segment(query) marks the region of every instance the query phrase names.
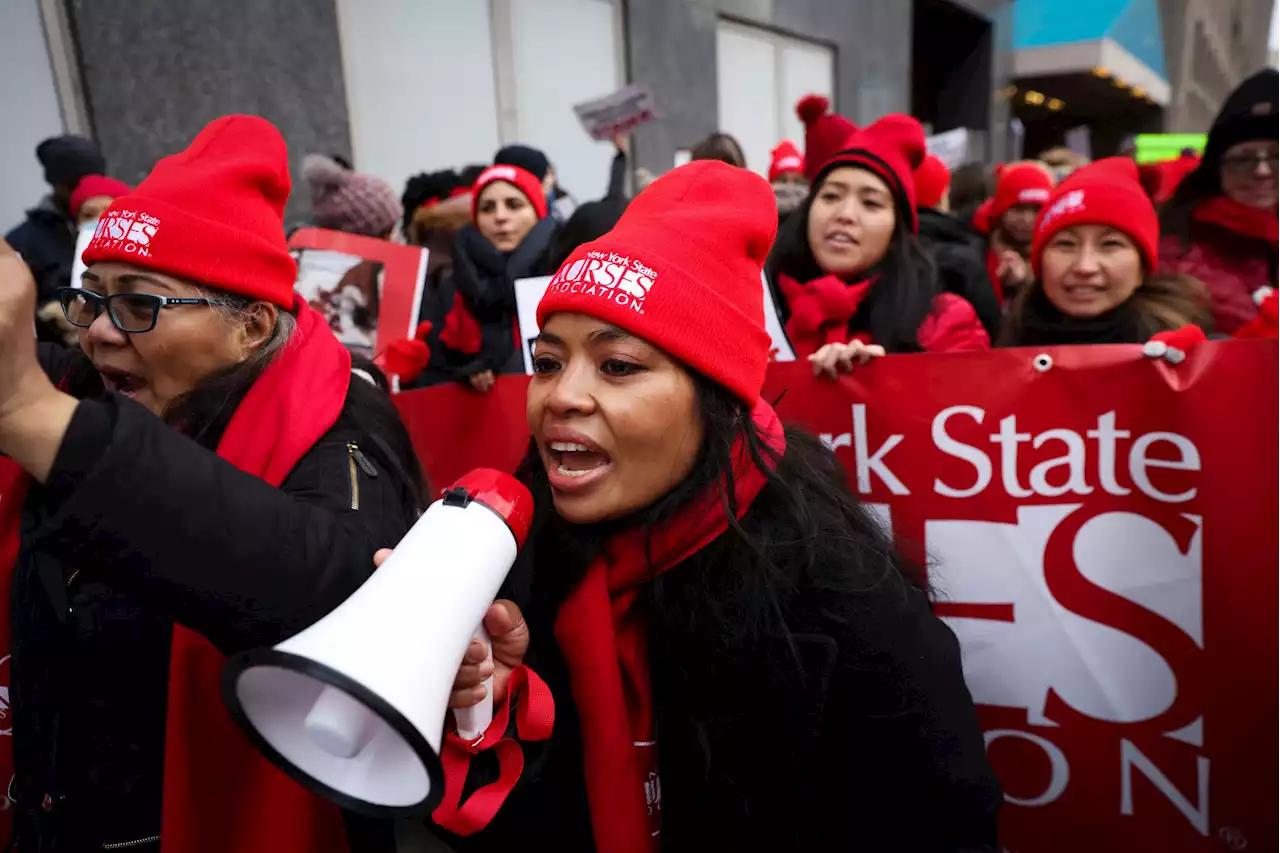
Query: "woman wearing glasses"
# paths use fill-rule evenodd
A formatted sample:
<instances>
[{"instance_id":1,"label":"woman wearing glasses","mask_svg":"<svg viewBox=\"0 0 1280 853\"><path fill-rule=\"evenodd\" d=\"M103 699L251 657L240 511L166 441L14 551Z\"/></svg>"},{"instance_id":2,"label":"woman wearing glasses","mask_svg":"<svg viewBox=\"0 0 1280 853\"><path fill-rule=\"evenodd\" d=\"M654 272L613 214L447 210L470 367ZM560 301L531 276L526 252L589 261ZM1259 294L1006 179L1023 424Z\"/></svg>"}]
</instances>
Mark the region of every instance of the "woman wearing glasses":
<instances>
[{"instance_id":1,"label":"woman wearing glasses","mask_svg":"<svg viewBox=\"0 0 1280 853\"><path fill-rule=\"evenodd\" d=\"M25 266L4 245L0 264L0 455L0 568L0 593L10 588L10 632L2 651L11 654L14 772L10 785L18 849L72 851L124 848L185 851L348 850L343 817L270 768L236 732L222 705L217 679L223 654L280 641L331 610L367 579L372 551L400 540L421 506L421 477L406 434L386 396L352 373L351 359L317 314L294 296L295 267L285 244L282 216L290 188L284 139L259 117L228 116L209 124L185 151L162 161L136 191L112 203L84 255L88 268L81 285L60 294L67 319L78 328L80 351L37 350L30 330L35 290Z\"/></svg>"},{"instance_id":2,"label":"woman wearing glasses","mask_svg":"<svg viewBox=\"0 0 1280 853\"><path fill-rule=\"evenodd\" d=\"M1211 293L1214 332L1233 335L1258 314L1258 305L1276 285L1278 173L1280 169L1280 153L1277 90L1280 80L1275 69L1267 69L1246 80L1227 99L1208 136L1203 159L1199 167L1185 178L1161 215L1160 270L1188 275L1202 281Z\"/></svg>"}]
</instances>

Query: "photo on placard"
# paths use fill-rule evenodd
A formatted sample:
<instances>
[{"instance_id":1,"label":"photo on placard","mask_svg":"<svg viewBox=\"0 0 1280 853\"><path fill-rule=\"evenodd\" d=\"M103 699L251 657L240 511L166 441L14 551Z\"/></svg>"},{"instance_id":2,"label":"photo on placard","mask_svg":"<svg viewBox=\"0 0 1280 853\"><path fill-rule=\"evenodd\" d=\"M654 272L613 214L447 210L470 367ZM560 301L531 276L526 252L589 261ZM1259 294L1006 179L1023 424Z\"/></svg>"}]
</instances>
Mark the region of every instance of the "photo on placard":
<instances>
[{"instance_id":1,"label":"photo on placard","mask_svg":"<svg viewBox=\"0 0 1280 853\"><path fill-rule=\"evenodd\" d=\"M295 292L327 320L336 337L355 354L375 359L395 341L411 338L419 322L424 298L428 253L424 248L323 229L300 228L289 237L290 250L298 265Z\"/></svg>"},{"instance_id":2,"label":"photo on placard","mask_svg":"<svg viewBox=\"0 0 1280 853\"><path fill-rule=\"evenodd\" d=\"M371 359L376 349L384 267L382 263L357 256L326 250L302 249L293 251L299 267L295 289L306 302L323 316L339 341L354 353Z\"/></svg>"}]
</instances>

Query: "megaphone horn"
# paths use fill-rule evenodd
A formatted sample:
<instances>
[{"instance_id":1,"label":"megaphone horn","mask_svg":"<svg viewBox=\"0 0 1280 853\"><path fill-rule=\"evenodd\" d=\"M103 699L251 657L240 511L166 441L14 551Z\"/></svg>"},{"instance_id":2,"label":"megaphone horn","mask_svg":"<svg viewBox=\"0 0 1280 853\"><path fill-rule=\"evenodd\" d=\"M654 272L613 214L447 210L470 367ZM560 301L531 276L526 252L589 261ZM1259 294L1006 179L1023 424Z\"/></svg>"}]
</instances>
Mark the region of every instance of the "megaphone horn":
<instances>
[{"instance_id":1,"label":"megaphone horn","mask_svg":"<svg viewBox=\"0 0 1280 853\"><path fill-rule=\"evenodd\" d=\"M525 541L534 512L530 491L508 474L479 468L458 481L427 509L379 569L349 598L321 620L277 646L238 654L227 663L222 676L223 698L246 735L277 766L300 783L348 809L376 817L419 816L431 811L443 795L443 776L439 756L449 696L463 655ZM485 730L491 704L458 716L459 729Z\"/></svg>"}]
</instances>

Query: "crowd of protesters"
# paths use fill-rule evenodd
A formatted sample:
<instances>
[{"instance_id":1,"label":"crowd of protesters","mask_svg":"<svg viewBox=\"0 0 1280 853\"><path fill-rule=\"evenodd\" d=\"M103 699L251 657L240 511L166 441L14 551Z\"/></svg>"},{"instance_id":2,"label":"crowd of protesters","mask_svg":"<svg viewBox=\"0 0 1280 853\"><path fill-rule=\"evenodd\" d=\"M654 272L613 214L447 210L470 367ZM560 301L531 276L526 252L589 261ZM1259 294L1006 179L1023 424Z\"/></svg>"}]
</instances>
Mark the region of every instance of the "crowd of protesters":
<instances>
[{"instance_id":1,"label":"crowd of protesters","mask_svg":"<svg viewBox=\"0 0 1280 853\"><path fill-rule=\"evenodd\" d=\"M475 166L414 176L402 192L332 155L309 155L303 171L316 226L429 248L417 365L395 372L403 386L453 382L486 394L504 373L524 373L513 283L533 275L587 282L588 252L618 260L609 282L641 276L639 312L584 287L551 287L540 304L526 414L533 441L518 473L537 500L536 524L503 599L485 616L494 654L473 645L461 663L450 705L467 708L491 689L498 705L551 696L556 724L549 737L523 746L519 779L477 754L456 782L497 802L487 814L437 813L430 829L448 849L590 851L859 849L996 852L999 793L952 633L930 610L928 584L849 491L836 456L805 431L783 424L760 393L771 354L762 301L771 295L794 353L827 378L894 354L982 351L994 346L1142 343L1174 332L1185 347L1207 336L1276 336L1277 76L1273 69L1248 79L1223 104L1202 154L1144 169L1125 156L1084 164L1059 157L955 172L929 154L920 122L895 114L860 128L813 95L797 104L806 139L774 148L767 180L749 171L737 141L715 133L691 148L692 162L657 178L629 173L628 140L620 136L602 197L580 204L562 188L544 151L511 144ZM92 141L59 136L36 149L51 191L0 244L0 564L9 595L14 771L8 787L18 851L154 850L187 838L179 849L393 850L390 826L305 799L217 715L219 656L279 642L331 611L374 572L374 553L401 539L428 502L426 481L377 363L351 356L298 294L284 226L290 163L281 133L260 117L220 117L133 188L114 180ZM81 280L71 281L78 228L92 225ZM483 749L519 737L516 721Z\"/></svg>"}]
</instances>

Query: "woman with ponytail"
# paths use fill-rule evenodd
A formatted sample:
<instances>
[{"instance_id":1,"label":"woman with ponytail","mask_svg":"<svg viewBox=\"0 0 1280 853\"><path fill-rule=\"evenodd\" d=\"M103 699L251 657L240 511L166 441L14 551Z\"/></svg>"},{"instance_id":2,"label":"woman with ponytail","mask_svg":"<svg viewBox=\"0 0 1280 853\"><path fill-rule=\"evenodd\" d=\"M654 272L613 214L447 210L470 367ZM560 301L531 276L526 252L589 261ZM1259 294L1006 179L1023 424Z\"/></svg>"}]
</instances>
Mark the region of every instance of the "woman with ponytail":
<instances>
[{"instance_id":1,"label":"woman with ponytail","mask_svg":"<svg viewBox=\"0 0 1280 853\"><path fill-rule=\"evenodd\" d=\"M611 853L726 850L831 850L995 851L999 790L989 768L954 634L932 613L920 572L904 563L886 534L849 491L838 460L813 436L782 424L761 391L770 350L759 277L776 225L772 189L752 172L713 161L690 163L659 179L636 198L610 233L574 252L553 278L537 312L540 329L526 407L533 442L521 472L538 503L533 530L509 585L513 601L499 602L488 616L495 664L471 655L455 681L454 706L473 704L485 693L480 680L493 675L498 722L475 744L448 734L445 767L465 766L433 818L456 851L548 850Z\"/></svg>"}]
</instances>

